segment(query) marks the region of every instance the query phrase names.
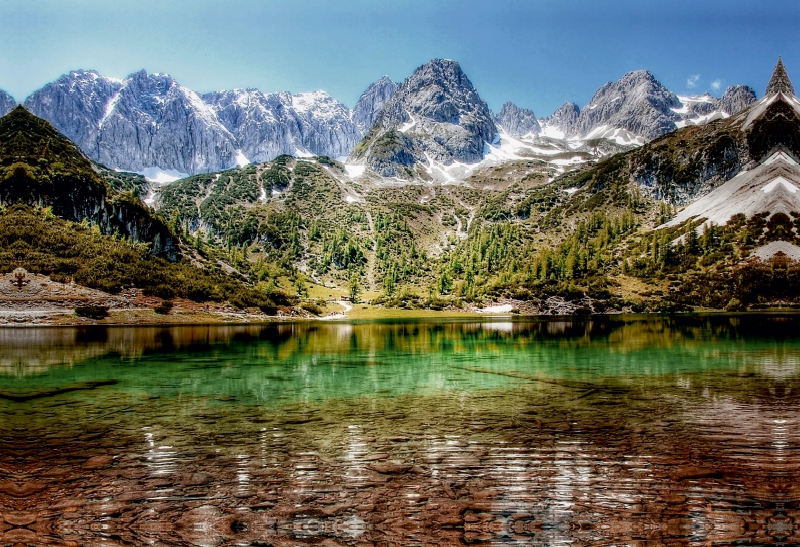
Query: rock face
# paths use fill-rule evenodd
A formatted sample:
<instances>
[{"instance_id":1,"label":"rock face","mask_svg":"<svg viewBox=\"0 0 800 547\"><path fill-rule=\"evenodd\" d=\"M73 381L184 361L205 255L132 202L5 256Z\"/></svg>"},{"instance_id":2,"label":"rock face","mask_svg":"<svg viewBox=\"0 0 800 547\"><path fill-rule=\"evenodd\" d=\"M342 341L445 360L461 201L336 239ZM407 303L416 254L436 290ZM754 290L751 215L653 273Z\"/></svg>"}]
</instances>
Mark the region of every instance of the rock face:
<instances>
[{"instance_id":1,"label":"rock face","mask_svg":"<svg viewBox=\"0 0 800 547\"><path fill-rule=\"evenodd\" d=\"M4 116L10 112L17 104L16 100L3 90L0 90L0 116Z\"/></svg>"},{"instance_id":2,"label":"rock face","mask_svg":"<svg viewBox=\"0 0 800 547\"><path fill-rule=\"evenodd\" d=\"M307 150L315 155L321 156L340 157L347 156L361 138L362 134L352 120L349 109L323 91L292 95L292 104L295 111L305 122L303 129L303 143Z\"/></svg>"},{"instance_id":3,"label":"rock face","mask_svg":"<svg viewBox=\"0 0 800 547\"><path fill-rule=\"evenodd\" d=\"M368 87L361 96L354 108L352 114L352 119L361 133L361 136L365 135L371 126L377 114L395 93L398 85L387 76L383 77Z\"/></svg>"},{"instance_id":4,"label":"rock face","mask_svg":"<svg viewBox=\"0 0 800 547\"><path fill-rule=\"evenodd\" d=\"M119 92L123 85L122 81L104 77L93 71L78 70L64 75L35 92L27 98L24 104L29 111L39 117L47 120L62 133L80 147L83 152L95 159L99 159L98 148L99 135L102 123L112 100Z\"/></svg>"},{"instance_id":5,"label":"rock face","mask_svg":"<svg viewBox=\"0 0 800 547\"><path fill-rule=\"evenodd\" d=\"M675 129L673 110L681 107L677 96L657 81L649 71L640 70L624 75L619 81L607 83L598 90L587 107L582 109L578 118L568 133L586 135L602 126L621 128L650 140Z\"/></svg>"},{"instance_id":6,"label":"rock face","mask_svg":"<svg viewBox=\"0 0 800 547\"><path fill-rule=\"evenodd\" d=\"M353 159L365 162L373 171L383 176L412 177L415 168L431 161L449 165L456 161L469 163L480 161L483 157L485 143L494 141L497 129L490 111L456 61L436 59L419 68L405 80L377 116L367 135L354 151Z\"/></svg>"},{"instance_id":7,"label":"rock face","mask_svg":"<svg viewBox=\"0 0 800 547\"><path fill-rule=\"evenodd\" d=\"M237 89L216 92L203 95L202 100L213 109L218 119L233 136L236 145L247 161L256 162L269 161L282 154L301 155L322 155L336 157L346 156L361 136L346 107L323 91L296 95L285 93L265 94L256 89L241 90Z\"/></svg>"},{"instance_id":8,"label":"rock face","mask_svg":"<svg viewBox=\"0 0 800 547\"><path fill-rule=\"evenodd\" d=\"M167 74L149 74L143 70L128 77L120 91L109 104L106 115L100 124L98 144L98 160L105 165L138 172L154 166L186 173L211 171L236 165L236 145L234 137L218 120L212 108L205 104L195 92L181 86Z\"/></svg>"},{"instance_id":9,"label":"rock face","mask_svg":"<svg viewBox=\"0 0 800 547\"><path fill-rule=\"evenodd\" d=\"M757 99L754 91L750 86L736 85L727 88L723 96L719 99L717 109L731 115L735 114L745 109L754 103Z\"/></svg>"},{"instance_id":10,"label":"rock face","mask_svg":"<svg viewBox=\"0 0 800 547\"><path fill-rule=\"evenodd\" d=\"M362 136L347 107L321 91L293 96L287 93L267 94L252 89L214 92L200 97L197 93L180 85L168 75L136 72L124 80L106 78L93 71L75 71L33 93L24 104L33 113L49 121L93 159L111 168L140 172L152 167L192 174L226 169L250 161L268 161L281 154L346 156Z\"/></svg>"},{"instance_id":11,"label":"rock face","mask_svg":"<svg viewBox=\"0 0 800 547\"><path fill-rule=\"evenodd\" d=\"M297 150L302 150L301 128L302 122L293 111L291 96L287 93L267 95L256 89L218 91L203 95L202 100L211 106L218 119L233 136L238 147L249 161L256 162L269 160L283 153L293 153Z\"/></svg>"},{"instance_id":12,"label":"rock face","mask_svg":"<svg viewBox=\"0 0 800 547\"><path fill-rule=\"evenodd\" d=\"M103 77L93 71L75 71L35 92L25 101L25 105L32 113L49 121L93 159L109 167L138 172L150 167L176 170L184 173L210 171L235 165L236 147L232 135L217 119L212 109L202 101L195 92L181 86L166 74L150 74L142 70L121 81Z\"/></svg>"},{"instance_id":13,"label":"rock face","mask_svg":"<svg viewBox=\"0 0 800 547\"><path fill-rule=\"evenodd\" d=\"M577 121L580 114L580 108L574 103L566 102L550 116L539 121L544 134L556 138L564 138L567 131L573 127Z\"/></svg>"},{"instance_id":14,"label":"rock face","mask_svg":"<svg viewBox=\"0 0 800 547\"><path fill-rule=\"evenodd\" d=\"M542 129L532 110L520 108L512 102L507 102L502 107L500 111L495 117L496 124L504 130L509 135L513 137L522 137L527 135L536 136L542 132Z\"/></svg>"}]
</instances>

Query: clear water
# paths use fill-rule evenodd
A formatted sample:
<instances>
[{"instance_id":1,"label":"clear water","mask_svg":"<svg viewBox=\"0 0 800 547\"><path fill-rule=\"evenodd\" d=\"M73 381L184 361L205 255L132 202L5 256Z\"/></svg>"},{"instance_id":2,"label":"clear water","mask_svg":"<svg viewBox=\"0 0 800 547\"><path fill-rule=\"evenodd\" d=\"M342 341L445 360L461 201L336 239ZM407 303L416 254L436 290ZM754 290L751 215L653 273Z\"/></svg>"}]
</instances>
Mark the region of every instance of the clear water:
<instances>
[{"instance_id":1,"label":"clear water","mask_svg":"<svg viewBox=\"0 0 800 547\"><path fill-rule=\"evenodd\" d=\"M794 543L800 498L800 461L797 404L800 393L800 315L743 315L739 316L614 317L575 321L405 321L157 328L1 329L0 339L0 544L250 545L357 544L404 545L493 543L534 545Z\"/></svg>"}]
</instances>

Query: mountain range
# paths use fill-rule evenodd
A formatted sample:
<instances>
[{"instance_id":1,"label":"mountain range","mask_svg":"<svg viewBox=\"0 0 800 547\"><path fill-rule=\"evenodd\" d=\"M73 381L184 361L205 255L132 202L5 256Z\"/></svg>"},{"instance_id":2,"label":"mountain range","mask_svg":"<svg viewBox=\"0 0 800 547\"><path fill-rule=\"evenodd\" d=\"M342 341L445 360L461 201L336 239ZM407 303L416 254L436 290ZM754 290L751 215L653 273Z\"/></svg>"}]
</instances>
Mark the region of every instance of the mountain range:
<instances>
[{"instance_id":1,"label":"mountain range","mask_svg":"<svg viewBox=\"0 0 800 547\"><path fill-rule=\"evenodd\" d=\"M580 150L596 157L640 145L677 128L728 117L755 101L755 92L746 86L730 86L721 97L681 97L669 91L647 71L639 69L601 87L584 109L568 102L547 118L537 118L532 111L507 102L496 115L491 112L456 61L436 59L420 67L400 85L384 76L368 87L352 110L323 91L302 94L266 93L256 89L233 89L201 94L180 85L170 75L140 71L120 80L84 70L72 71L31 94L23 103L32 113L50 122L91 158L112 169L142 173L160 183L191 174L210 172L245 164L269 161L280 155L327 156L354 163L379 176L447 181L465 176L469 170L458 167L513 156L543 157ZM0 92L0 115L8 112L16 104L9 95Z\"/></svg>"},{"instance_id":2,"label":"mountain range","mask_svg":"<svg viewBox=\"0 0 800 547\"><path fill-rule=\"evenodd\" d=\"M741 309L800 302L800 201L800 101L780 60L763 96L732 115L717 113L723 102L741 106L756 94L735 87L723 98L672 99L647 72L632 73L605 90L584 110L568 104L547 121L509 103L495 116L456 62L436 59L398 85L385 78L367 92L357 120L347 112L349 123L368 130L344 162L328 155L282 154L273 159L190 176L154 188L143 176L111 170L93 160L48 123L19 105L0 121L0 265L6 272L18 266L114 292L133 285L164 296L181 295L194 300L226 300L233 306L269 309L308 297L306 287L312 283L320 291L364 288L374 306L444 308L503 301L529 313L636 311L676 311L695 307ZM146 138L164 138L155 119L160 111L194 123L211 120L239 144L271 122L259 91L222 93L204 97L179 87L168 76L142 73L120 82L85 73L98 108L80 110L81 119L101 116L100 131L77 134L90 141L134 132ZM621 123L628 112L633 120L608 136L553 137L554 119L578 127L595 115L596 128ZM325 95L278 96L280 106L308 120ZM666 130L670 119L675 129L636 145L631 131L659 124ZM150 120L152 129L140 132L128 120ZM331 120L341 112L335 103L328 103ZM140 88L147 88L151 102L141 101ZM235 160L244 149L230 148ZM110 107L99 108L107 95Z\"/></svg>"}]
</instances>

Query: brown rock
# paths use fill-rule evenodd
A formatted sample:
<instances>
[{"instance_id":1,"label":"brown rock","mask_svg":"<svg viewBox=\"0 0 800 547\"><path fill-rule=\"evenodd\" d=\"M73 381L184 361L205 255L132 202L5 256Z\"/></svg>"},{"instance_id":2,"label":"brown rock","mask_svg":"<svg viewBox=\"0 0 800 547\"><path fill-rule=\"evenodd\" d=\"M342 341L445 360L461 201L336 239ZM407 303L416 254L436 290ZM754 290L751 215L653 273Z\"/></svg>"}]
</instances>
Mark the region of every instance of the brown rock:
<instances>
[{"instance_id":1,"label":"brown rock","mask_svg":"<svg viewBox=\"0 0 800 547\"><path fill-rule=\"evenodd\" d=\"M368 467L374 471L383 474L404 474L408 472L413 466L406 464L398 464L387 462L383 463L370 464Z\"/></svg>"},{"instance_id":2,"label":"brown rock","mask_svg":"<svg viewBox=\"0 0 800 547\"><path fill-rule=\"evenodd\" d=\"M95 456L90 458L84 462L83 467L86 469L98 469L109 466L113 461L115 457L108 455L102 456Z\"/></svg>"}]
</instances>

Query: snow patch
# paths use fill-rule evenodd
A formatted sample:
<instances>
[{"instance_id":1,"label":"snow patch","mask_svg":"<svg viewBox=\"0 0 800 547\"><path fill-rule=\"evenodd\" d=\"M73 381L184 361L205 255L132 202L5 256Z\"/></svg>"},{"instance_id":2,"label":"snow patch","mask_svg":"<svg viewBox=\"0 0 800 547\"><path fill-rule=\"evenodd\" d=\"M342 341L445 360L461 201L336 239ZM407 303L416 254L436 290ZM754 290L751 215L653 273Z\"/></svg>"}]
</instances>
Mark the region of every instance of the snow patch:
<instances>
[{"instance_id":1,"label":"snow patch","mask_svg":"<svg viewBox=\"0 0 800 547\"><path fill-rule=\"evenodd\" d=\"M404 133L412 128L416 125L416 120L413 115L409 114L411 113L406 112L411 120L400 126L399 126L397 130L402 133Z\"/></svg>"},{"instance_id":2,"label":"snow patch","mask_svg":"<svg viewBox=\"0 0 800 547\"><path fill-rule=\"evenodd\" d=\"M757 248L752 254L761 260L766 260L774 256L779 253L786 255L790 260L800 260L800 247L786 241L775 241Z\"/></svg>"},{"instance_id":3,"label":"snow patch","mask_svg":"<svg viewBox=\"0 0 800 547\"><path fill-rule=\"evenodd\" d=\"M239 167L243 167L251 163L249 159L244 155L241 149L240 149L236 151L235 161Z\"/></svg>"},{"instance_id":4,"label":"snow patch","mask_svg":"<svg viewBox=\"0 0 800 547\"><path fill-rule=\"evenodd\" d=\"M298 158L310 158L315 156L315 155L295 146L295 150L292 155Z\"/></svg>"},{"instance_id":5,"label":"snow patch","mask_svg":"<svg viewBox=\"0 0 800 547\"><path fill-rule=\"evenodd\" d=\"M490 313L494 314L501 313L509 313L513 310L513 306L510 304L500 305L488 306L482 309L477 310L478 312L483 313Z\"/></svg>"},{"instance_id":6,"label":"snow patch","mask_svg":"<svg viewBox=\"0 0 800 547\"><path fill-rule=\"evenodd\" d=\"M558 166L564 167L569 166L576 164L581 163L585 161L582 156L575 156L568 159L557 159L551 160L548 162Z\"/></svg>"},{"instance_id":7,"label":"snow patch","mask_svg":"<svg viewBox=\"0 0 800 547\"><path fill-rule=\"evenodd\" d=\"M542 131L541 136L560 140L564 140L566 133L556 126L546 125L542 125Z\"/></svg>"},{"instance_id":8,"label":"snow patch","mask_svg":"<svg viewBox=\"0 0 800 547\"><path fill-rule=\"evenodd\" d=\"M189 176L189 173L182 173L176 170L169 169L167 170L163 170L157 167L149 167L140 172L136 173L145 177L147 181L158 184L167 184Z\"/></svg>"},{"instance_id":9,"label":"snow patch","mask_svg":"<svg viewBox=\"0 0 800 547\"><path fill-rule=\"evenodd\" d=\"M791 165L798 165L798 163L792 158L782 151L778 151L769 158L762 164L766 165L770 165L779 161L785 162Z\"/></svg>"},{"instance_id":10,"label":"snow patch","mask_svg":"<svg viewBox=\"0 0 800 547\"><path fill-rule=\"evenodd\" d=\"M345 164L345 170L348 177L353 178L357 178L363 175L365 171L365 165L359 165Z\"/></svg>"},{"instance_id":11,"label":"snow patch","mask_svg":"<svg viewBox=\"0 0 800 547\"><path fill-rule=\"evenodd\" d=\"M599 126L583 137L584 140L605 139L613 141L620 145L627 146L641 146L645 144L646 140L642 136L636 135L622 128L614 128L606 125Z\"/></svg>"},{"instance_id":12,"label":"snow patch","mask_svg":"<svg viewBox=\"0 0 800 547\"><path fill-rule=\"evenodd\" d=\"M793 194L798 191L798 187L782 177L778 177L772 181L768 184L763 187L762 190L765 193L769 193L775 189L780 185L783 185L787 190Z\"/></svg>"}]
</instances>

